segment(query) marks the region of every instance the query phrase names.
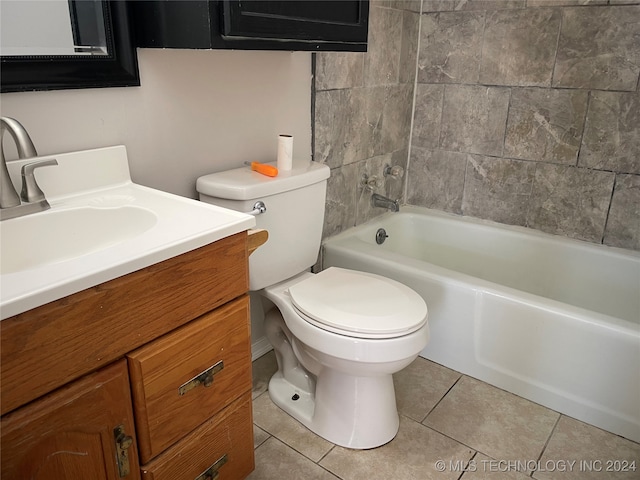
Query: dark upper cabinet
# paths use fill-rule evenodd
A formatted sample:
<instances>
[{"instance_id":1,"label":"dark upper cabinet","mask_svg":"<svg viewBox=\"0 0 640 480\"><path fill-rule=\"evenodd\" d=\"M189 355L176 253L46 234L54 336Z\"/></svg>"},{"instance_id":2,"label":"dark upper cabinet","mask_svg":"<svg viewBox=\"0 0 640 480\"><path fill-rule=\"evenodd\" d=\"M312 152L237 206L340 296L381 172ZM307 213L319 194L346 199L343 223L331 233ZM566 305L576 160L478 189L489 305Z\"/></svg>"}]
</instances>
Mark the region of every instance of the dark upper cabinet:
<instances>
[{"instance_id":1,"label":"dark upper cabinet","mask_svg":"<svg viewBox=\"0 0 640 480\"><path fill-rule=\"evenodd\" d=\"M368 0L277 0L272 1L258 0L254 1L236 0L147 0L132 2L137 46L142 47L214 49L337 51L366 51L367 41L369 4Z\"/></svg>"}]
</instances>

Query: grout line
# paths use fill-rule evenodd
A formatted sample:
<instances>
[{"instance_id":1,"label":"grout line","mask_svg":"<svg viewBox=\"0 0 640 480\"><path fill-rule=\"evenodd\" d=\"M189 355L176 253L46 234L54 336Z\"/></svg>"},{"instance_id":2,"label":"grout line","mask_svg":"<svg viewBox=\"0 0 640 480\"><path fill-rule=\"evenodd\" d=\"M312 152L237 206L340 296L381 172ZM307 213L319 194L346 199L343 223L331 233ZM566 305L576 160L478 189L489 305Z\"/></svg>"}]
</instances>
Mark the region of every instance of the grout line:
<instances>
[{"instance_id":1,"label":"grout line","mask_svg":"<svg viewBox=\"0 0 640 480\"><path fill-rule=\"evenodd\" d=\"M457 372L461 374L458 378L436 403L427 413L419 423L423 424L424 425L423 423L427 418L444 399L449 393L458 383L462 378L465 375L459 372Z\"/></svg>"},{"instance_id":2,"label":"grout line","mask_svg":"<svg viewBox=\"0 0 640 480\"><path fill-rule=\"evenodd\" d=\"M549 443L554 433L557 428L559 422L563 415L559 412L558 417L548 437L545 442L545 443L537 459L537 463L539 464L543 455L546 450ZM533 477L533 475L536 471L537 470L532 470L530 476Z\"/></svg>"},{"instance_id":3,"label":"grout line","mask_svg":"<svg viewBox=\"0 0 640 480\"><path fill-rule=\"evenodd\" d=\"M609 222L610 214L618 178L618 174L615 172L611 172L614 173L614 179L612 187L611 194L609 198L609 204L608 206L602 233L600 243L604 245L604 241L606 234L607 230L607 226Z\"/></svg>"},{"instance_id":4,"label":"grout line","mask_svg":"<svg viewBox=\"0 0 640 480\"><path fill-rule=\"evenodd\" d=\"M557 59L559 48L560 41L563 25L564 15L565 9L560 6L559 11L560 9L560 23L558 28L558 32L556 42L554 60L553 69L552 67L551 74L550 83L548 88L554 88L554 80L557 63Z\"/></svg>"},{"instance_id":5,"label":"grout line","mask_svg":"<svg viewBox=\"0 0 640 480\"><path fill-rule=\"evenodd\" d=\"M588 114L591 107L592 99L592 92L589 90L587 90L587 98L585 107L585 111L582 124L582 132L579 145L578 150L576 154L576 159L574 165L577 167L581 166L579 164L580 154L584 144L584 140L587 127Z\"/></svg>"}]
</instances>

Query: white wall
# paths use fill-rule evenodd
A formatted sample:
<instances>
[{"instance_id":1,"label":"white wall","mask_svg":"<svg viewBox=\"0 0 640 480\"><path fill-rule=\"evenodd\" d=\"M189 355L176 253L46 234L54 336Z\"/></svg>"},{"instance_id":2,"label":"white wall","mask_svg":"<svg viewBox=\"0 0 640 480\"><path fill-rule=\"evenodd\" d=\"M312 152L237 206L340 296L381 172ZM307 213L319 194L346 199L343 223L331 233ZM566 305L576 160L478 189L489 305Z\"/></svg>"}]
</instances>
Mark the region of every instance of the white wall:
<instances>
[{"instance_id":1,"label":"white wall","mask_svg":"<svg viewBox=\"0 0 640 480\"><path fill-rule=\"evenodd\" d=\"M304 52L228 51L138 49L138 55L142 87L136 87L37 92L7 93L0 95L0 110L2 115L17 118L28 131L40 155L120 144L127 146L133 180L138 183L181 195L196 198L195 181L198 176L242 165L245 160L275 161L278 133L294 134L294 162L311 160L311 54ZM17 158L10 137L3 140L7 159Z\"/></svg>"}]
</instances>

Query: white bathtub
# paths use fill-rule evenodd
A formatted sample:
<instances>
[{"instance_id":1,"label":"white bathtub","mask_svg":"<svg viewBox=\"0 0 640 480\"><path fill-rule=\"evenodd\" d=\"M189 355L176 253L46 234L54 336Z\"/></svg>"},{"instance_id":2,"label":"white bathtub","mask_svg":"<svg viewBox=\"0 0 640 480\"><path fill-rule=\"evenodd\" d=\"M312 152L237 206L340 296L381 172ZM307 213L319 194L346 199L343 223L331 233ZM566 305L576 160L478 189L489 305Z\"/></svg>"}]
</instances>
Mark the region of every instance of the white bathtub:
<instances>
[{"instance_id":1,"label":"white bathtub","mask_svg":"<svg viewBox=\"0 0 640 480\"><path fill-rule=\"evenodd\" d=\"M403 207L399 213L390 213L327 240L324 245L323 264L377 273L403 282L421 294L428 304L431 339L421 356L494 385L575 418L636 441L640 441L640 254L563 238L526 229L450 215L418 207ZM376 244L375 233L383 227L389 236L382 245Z\"/></svg>"}]
</instances>

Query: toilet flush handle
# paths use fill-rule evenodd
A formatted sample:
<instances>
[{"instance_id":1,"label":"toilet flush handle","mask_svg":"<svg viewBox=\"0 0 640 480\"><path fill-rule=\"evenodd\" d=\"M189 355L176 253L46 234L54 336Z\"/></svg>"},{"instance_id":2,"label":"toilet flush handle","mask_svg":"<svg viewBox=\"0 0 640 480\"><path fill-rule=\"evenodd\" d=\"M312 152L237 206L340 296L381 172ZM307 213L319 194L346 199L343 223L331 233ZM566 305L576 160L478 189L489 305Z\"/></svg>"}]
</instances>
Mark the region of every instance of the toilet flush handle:
<instances>
[{"instance_id":1,"label":"toilet flush handle","mask_svg":"<svg viewBox=\"0 0 640 480\"><path fill-rule=\"evenodd\" d=\"M255 216L266 212L267 210L265 203L262 201L257 201L253 206L253 210L249 212L247 212L247 214Z\"/></svg>"}]
</instances>

